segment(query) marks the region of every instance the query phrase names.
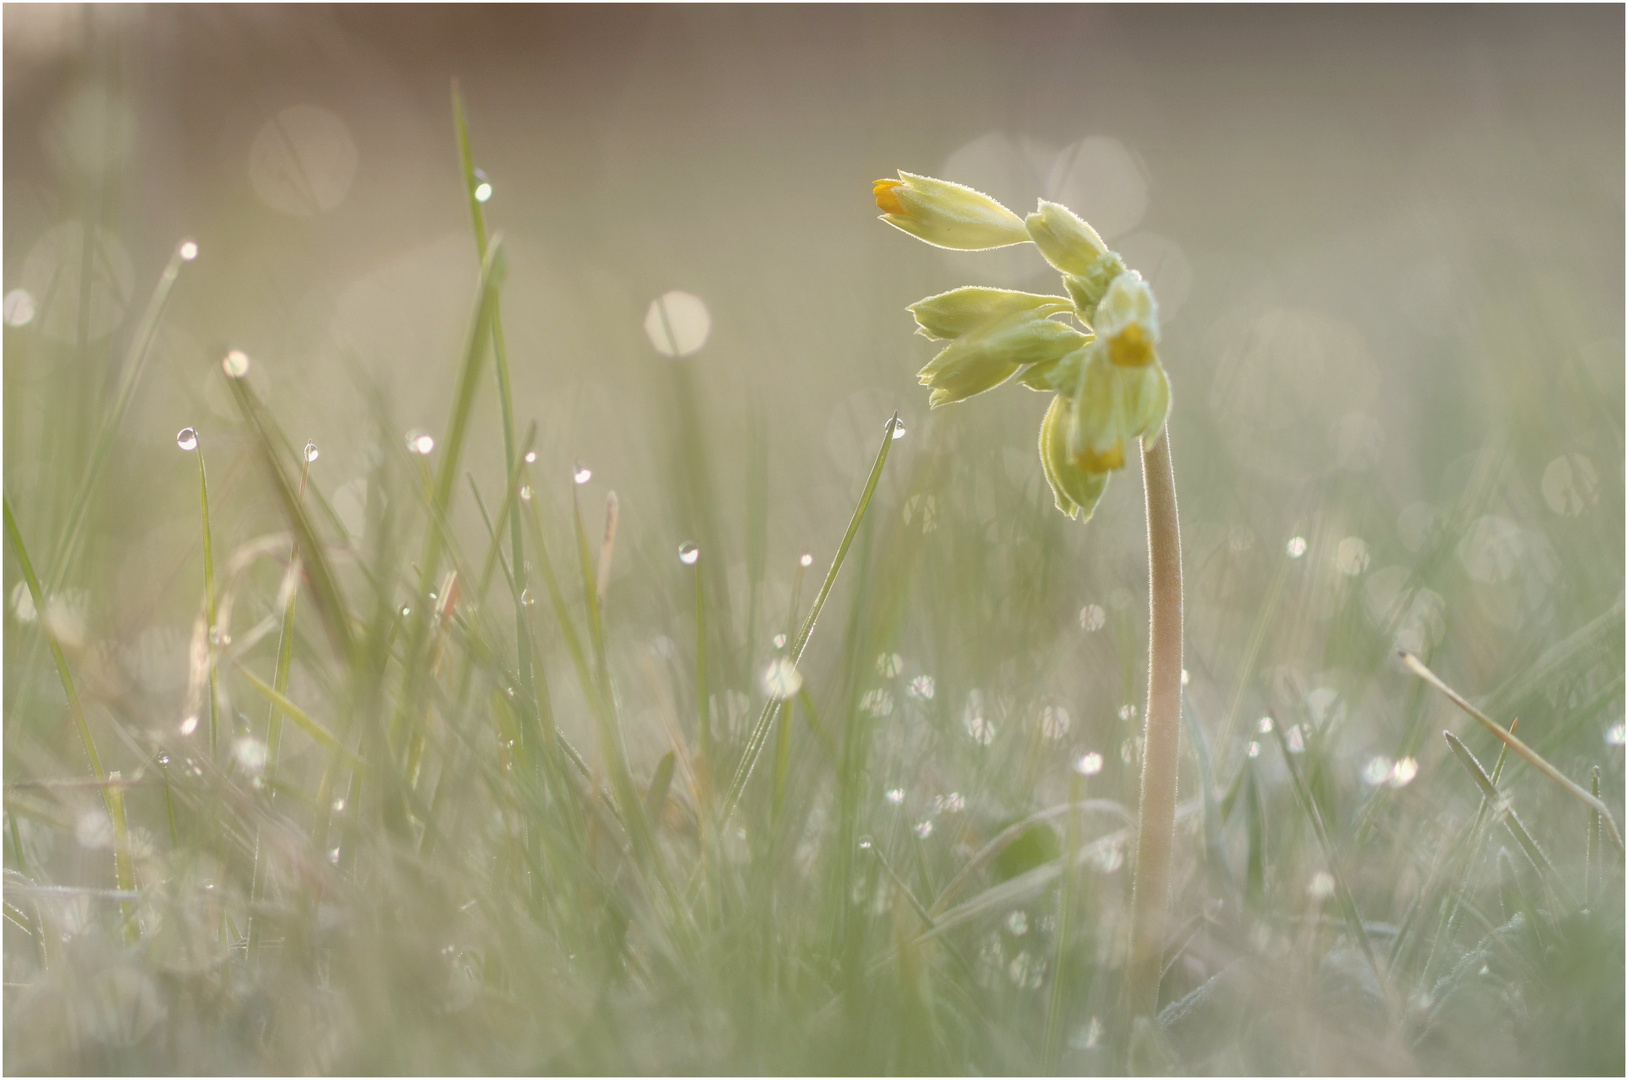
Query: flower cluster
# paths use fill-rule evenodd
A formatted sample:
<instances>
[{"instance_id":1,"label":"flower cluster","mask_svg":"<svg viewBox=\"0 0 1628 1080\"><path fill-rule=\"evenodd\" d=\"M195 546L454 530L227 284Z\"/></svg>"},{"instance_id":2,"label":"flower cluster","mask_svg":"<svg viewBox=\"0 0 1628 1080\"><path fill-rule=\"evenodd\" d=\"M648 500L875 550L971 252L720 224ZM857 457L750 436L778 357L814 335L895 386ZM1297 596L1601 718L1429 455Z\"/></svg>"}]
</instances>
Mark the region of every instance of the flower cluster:
<instances>
[{"instance_id":1,"label":"flower cluster","mask_svg":"<svg viewBox=\"0 0 1628 1080\"><path fill-rule=\"evenodd\" d=\"M902 172L897 179L876 180L872 190L884 221L928 243L957 250L985 250L1031 241L1062 278L1067 295L1044 295L969 285L911 304L920 335L949 342L919 373L919 380L931 389L931 407L962 401L1014 378L1029 389L1055 394L1040 430L1039 454L1058 509L1073 518L1090 517L1111 472L1124 466L1127 445L1140 438L1149 446L1161 435L1170 404L1169 382L1157 355L1159 332L1156 301L1147 283L1106 245L1088 224L1063 205L1044 201L1024 220L992 198L961 185Z\"/></svg>"}]
</instances>

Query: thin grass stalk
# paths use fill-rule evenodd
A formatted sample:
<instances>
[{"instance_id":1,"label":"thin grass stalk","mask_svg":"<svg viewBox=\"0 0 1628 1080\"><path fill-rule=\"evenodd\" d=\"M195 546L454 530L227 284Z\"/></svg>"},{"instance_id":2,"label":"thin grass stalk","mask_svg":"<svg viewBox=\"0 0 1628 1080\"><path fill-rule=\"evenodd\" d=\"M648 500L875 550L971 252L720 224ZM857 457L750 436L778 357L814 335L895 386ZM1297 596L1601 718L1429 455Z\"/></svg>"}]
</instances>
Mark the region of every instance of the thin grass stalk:
<instances>
[{"instance_id":1,"label":"thin grass stalk","mask_svg":"<svg viewBox=\"0 0 1628 1080\"><path fill-rule=\"evenodd\" d=\"M1453 752L1487 800L1494 802L1494 811L1499 813L1507 829L1538 872L1540 879L1565 905L1570 906L1570 897L1566 895L1563 883L1551 862L1466 746L1450 732L1443 732L1444 736Z\"/></svg>"},{"instance_id":2,"label":"thin grass stalk","mask_svg":"<svg viewBox=\"0 0 1628 1080\"><path fill-rule=\"evenodd\" d=\"M1586 844L1583 901L1585 907L1590 906L1597 891L1596 878L1601 875L1600 856L1600 818L1598 812L1591 812ZM1596 765L1591 771L1591 794L1599 799L1601 770Z\"/></svg>"},{"instance_id":3,"label":"thin grass stalk","mask_svg":"<svg viewBox=\"0 0 1628 1080\"><path fill-rule=\"evenodd\" d=\"M1155 442L1143 450L1143 471L1149 555L1149 675L1132 900L1132 926L1126 985L1127 1023L1156 1014L1173 853L1181 698L1183 603L1179 522L1169 432L1163 430Z\"/></svg>"},{"instance_id":4,"label":"thin grass stalk","mask_svg":"<svg viewBox=\"0 0 1628 1080\"><path fill-rule=\"evenodd\" d=\"M1518 738L1492 720L1444 682L1438 676L1415 657L1405 651L1399 651L1398 655L1409 670L1442 693L1525 760L1573 797L1600 815L1603 824L1614 845L1620 853L1624 850L1623 841L1614 819L1605 804L1562 773Z\"/></svg>"},{"instance_id":5,"label":"thin grass stalk","mask_svg":"<svg viewBox=\"0 0 1628 1080\"><path fill-rule=\"evenodd\" d=\"M216 600L206 468L201 435L194 451L197 460L199 473L203 564L205 587L206 638L211 652L217 649ZM209 669L209 751L212 759L218 759L218 734L219 718L218 695L218 664L211 663Z\"/></svg>"},{"instance_id":6,"label":"thin grass stalk","mask_svg":"<svg viewBox=\"0 0 1628 1080\"><path fill-rule=\"evenodd\" d=\"M1042 1071L1048 1075L1056 1075L1061 1057L1066 1004L1067 960L1076 898L1079 887L1079 870L1075 863L1068 861L1063 864L1056 946L1043 1040ZM1076 808L1066 818L1064 852L1073 852L1079 849L1081 825L1078 804L1081 798L1083 778L1077 771L1071 775L1070 803Z\"/></svg>"},{"instance_id":7,"label":"thin grass stalk","mask_svg":"<svg viewBox=\"0 0 1628 1080\"><path fill-rule=\"evenodd\" d=\"M701 795L704 805L710 805L716 776L715 750L711 726L706 639L705 588L703 579L704 569L699 557L693 569L696 652L696 686L699 750L701 762Z\"/></svg>"},{"instance_id":8,"label":"thin grass stalk","mask_svg":"<svg viewBox=\"0 0 1628 1080\"><path fill-rule=\"evenodd\" d=\"M51 626L44 596L22 537L8 496L3 496L4 527L16 555L37 614L39 625L52 653L62 685L95 778L114 826L116 879L121 890L128 891L134 887L127 832L122 826L124 815L121 790L117 800L97 749L63 650Z\"/></svg>"},{"instance_id":9,"label":"thin grass stalk","mask_svg":"<svg viewBox=\"0 0 1628 1080\"><path fill-rule=\"evenodd\" d=\"M880 480L892 442L901 423L896 413L885 425L880 448L856 509L813 604L788 652L793 665L799 663L808 641ZM766 703L750 735L741 760L730 786L720 821L727 822L736 809L765 742L778 701L772 700Z\"/></svg>"}]
</instances>

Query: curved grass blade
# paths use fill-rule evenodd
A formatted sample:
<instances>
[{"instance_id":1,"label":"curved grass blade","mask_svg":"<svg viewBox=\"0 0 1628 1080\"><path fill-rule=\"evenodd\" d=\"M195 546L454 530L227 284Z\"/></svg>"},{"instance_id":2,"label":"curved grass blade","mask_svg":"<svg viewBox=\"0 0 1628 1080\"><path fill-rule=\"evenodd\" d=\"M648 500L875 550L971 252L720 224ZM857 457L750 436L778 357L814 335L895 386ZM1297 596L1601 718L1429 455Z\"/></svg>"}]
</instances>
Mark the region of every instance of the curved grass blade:
<instances>
[{"instance_id":1,"label":"curved grass blade","mask_svg":"<svg viewBox=\"0 0 1628 1080\"><path fill-rule=\"evenodd\" d=\"M1493 721L1444 682L1418 659L1405 651L1399 651L1399 656L1409 670L1442 693L1481 724L1517 754L1571 795L1600 815L1602 823L1620 854L1623 850L1623 840L1612 815L1604 803L1567 777L1518 738Z\"/></svg>"}]
</instances>

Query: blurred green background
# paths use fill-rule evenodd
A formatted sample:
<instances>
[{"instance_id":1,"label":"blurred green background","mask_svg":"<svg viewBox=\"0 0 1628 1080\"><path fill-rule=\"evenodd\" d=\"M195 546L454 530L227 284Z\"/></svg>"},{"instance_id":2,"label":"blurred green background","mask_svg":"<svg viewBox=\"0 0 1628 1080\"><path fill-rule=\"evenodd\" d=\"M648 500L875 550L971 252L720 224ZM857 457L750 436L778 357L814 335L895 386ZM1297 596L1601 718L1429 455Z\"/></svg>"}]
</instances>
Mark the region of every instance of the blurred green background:
<instances>
[{"instance_id":1,"label":"blurred green background","mask_svg":"<svg viewBox=\"0 0 1628 1080\"><path fill-rule=\"evenodd\" d=\"M714 711L731 747L751 724L805 550L804 609L842 534L889 415L907 426L802 668L841 755L799 727L790 846L740 862L838 897L878 879L834 849L873 832L926 899L1010 820L1069 799L1080 754L1105 756L1086 793L1134 807L1147 564L1136 466L1114 479L1092 522L1074 526L1052 510L1034 444L1046 398L1012 387L930 414L913 374L931 355L903 306L962 283L1055 289L1032 247L962 254L927 248L876 221L868 183L901 169L971 184L1024 213L1041 197L1069 204L1151 281L1160 300L1187 579L1188 697L1220 790L1256 767L1286 830L1250 904L1297 919L1318 860L1274 744L1247 749L1264 711L1308 726L1365 918L1396 925L1434 879L1438 842L1474 814L1475 792L1437 733L1450 726L1489 764L1494 744L1389 661L1395 643L1411 649L1583 783L1593 765L1620 820L1623 785L1624 45L1621 7L281 7L8 5L4 11L4 488L43 578L153 284L183 237L195 239L91 505L84 553L49 604L109 766L137 773L147 752L180 754L189 636L203 594L196 466L174 433L196 426L208 458L215 561L284 524L218 367L228 348L251 357L250 382L293 441L321 448L309 479L362 552L382 499L420 528L402 436L420 428L442 441L479 275L448 95L456 77L509 262L502 309L517 426L536 425L538 503L558 526L553 559L569 572L570 472L587 466L581 513L596 538L608 489L621 508L604 628L632 773L645 784L668 747L669 714L695 747L693 586L676 548L699 539L710 586ZM857 1019L855 964L902 918L879 899L863 934L824 914L807 916L823 987L747 1000L755 946L669 985L654 976L592 1017L576 1049L465 1050L482 1023L551 1036L530 1011L552 991L497 981L518 1014L414 1028L389 978L341 993L352 1011L310 1046L275 1042L277 1008L234 981L231 930L217 935L229 1027L213 1030L154 951L132 961L100 1028L75 993L124 947L77 929L113 905L80 897L64 924L87 943L53 983L16 920L5 929L7 1069L1035 1071L1043 1061L1018 1032L1066 1006L1064 1069L1110 1070L1089 1033L1113 1000L1107 977L1053 996L1006 907L965 944L973 1019ZM1180 1050L1194 1071L1621 1069L1621 862L1615 862L1609 970L1574 976L1616 1009L1615 1046L1594 1030L1508 1050L1490 1013L1358 1050L1338 1042L1339 1009L1246 988L1263 1033ZM89 790L25 786L89 775L10 547L5 561L7 867L40 886L112 887L111 860L74 825L102 805ZM1527 772L1516 805L1560 872L1581 882L1586 814ZM487 373L464 462L494 509L505 477L499 408ZM299 638L289 696L316 714L339 694L315 623ZM540 631L559 728L587 746L593 726L558 640ZM1246 928L1172 976L1165 1001L1204 983L1252 941L1264 972L1283 961ZM647 327L653 300L676 289L701 300L673 359ZM462 483L452 532L475 559L488 535ZM131 795L148 846L166 848L163 801ZM1364 783L1363 769L1409 756L1421 767L1409 786ZM1101 921L1110 924L1129 871L1101 861ZM314 788L319 755L292 733L283 753ZM1201 910L1213 882L1178 880L1178 920ZM1228 805L1225 842L1241 879L1250 846ZM248 889L230 856L211 848L212 884ZM1266 1018L1299 1009L1316 1023L1280 1040ZM275 576L254 597L241 625L275 611ZM369 589L357 555L340 568L353 599ZM1110 930L1081 970L1114 969ZM183 859L158 853L146 874L169 881ZM750 890L743 904L769 922L788 917ZM615 1032L644 1015L654 1046ZM1195 792L1198 761L1184 750L1183 798Z\"/></svg>"}]
</instances>

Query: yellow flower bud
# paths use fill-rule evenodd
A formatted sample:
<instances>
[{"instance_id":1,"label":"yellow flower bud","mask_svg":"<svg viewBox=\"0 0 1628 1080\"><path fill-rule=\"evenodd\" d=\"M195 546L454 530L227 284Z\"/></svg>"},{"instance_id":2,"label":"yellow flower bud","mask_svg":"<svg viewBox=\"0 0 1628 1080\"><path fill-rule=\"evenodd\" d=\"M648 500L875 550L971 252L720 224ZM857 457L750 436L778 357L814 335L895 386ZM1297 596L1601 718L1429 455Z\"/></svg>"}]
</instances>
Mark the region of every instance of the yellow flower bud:
<instances>
[{"instance_id":1,"label":"yellow flower bud","mask_svg":"<svg viewBox=\"0 0 1628 1080\"><path fill-rule=\"evenodd\" d=\"M918 324L918 333L932 340L958 338L995 321L1018 312L1031 311L1047 317L1067 310L1072 306L1068 298L1034 294L987 287L966 286L920 300L909 307Z\"/></svg>"},{"instance_id":2,"label":"yellow flower bud","mask_svg":"<svg viewBox=\"0 0 1628 1080\"><path fill-rule=\"evenodd\" d=\"M1025 221L1026 230L1044 257L1053 267L1066 274L1089 277L1098 262L1112 254L1092 227L1066 207L1059 204L1041 200L1037 212L1028 215Z\"/></svg>"},{"instance_id":3,"label":"yellow flower bud","mask_svg":"<svg viewBox=\"0 0 1628 1080\"><path fill-rule=\"evenodd\" d=\"M1070 401L1067 436L1067 452L1078 467L1092 473L1105 472L1123 467L1127 428L1122 378L1105 355L1106 351L1099 337L1088 351Z\"/></svg>"},{"instance_id":4,"label":"yellow flower bud","mask_svg":"<svg viewBox=\"0 0 1628 1080\"><path fill-rule=\"evenodd\" d=\"M1021 310L956 339L937 354L918 374L919 382L931 388L930 406L934 408L970 397L1000 384L1025 366L1050 363L1083 346L1088 339L1070 326L1047 318L1033 310Z\"/></svg>"},{"instance_id":5,"label":"yellow flower bud","mask_svg":"<svg viewBox=\"0 0 1628 1080\"><path fill-rule=\"evenodd\" d=\"M1020 218L991 197L965 186L900 171L898 179L886 178L873 182L873 193L878 207L884 211L882 220L934 246L960 250L984 250L1026 242L1031 239Z\"/></svg>"},{"instance_id":6,"label":"yellow flower bud","mask_svg":"<svg viewBox=\"0 0 1628 1080\"><path fill-rule=\"evenodd\" d=\"M1115 364L1128 367L1141 367L1155 360L1159 333L1156 301L1147 283L1133 271L1121 275L1113 280L1098 306L1093 322L1098 338L1108 343L1109 357Z\"/></svg>"},{"instance_id":7,"label":"yellow flower bud","mask_svg":"<svg viewBox=\"0 0 1628 1080\"><path fill-rule=\"evenodd\" d=\"M1083 513L1085 521L1089 519L1106 486L1108 475L1106 471L1089 472L1080 467L1068 452L1069 400L1061 395L1054 398L1042 424L1039 439L1039 450L1044 473L1054 495L1054 502L1058 510L1076 519Z\"/></svg>"}]
</instances>

